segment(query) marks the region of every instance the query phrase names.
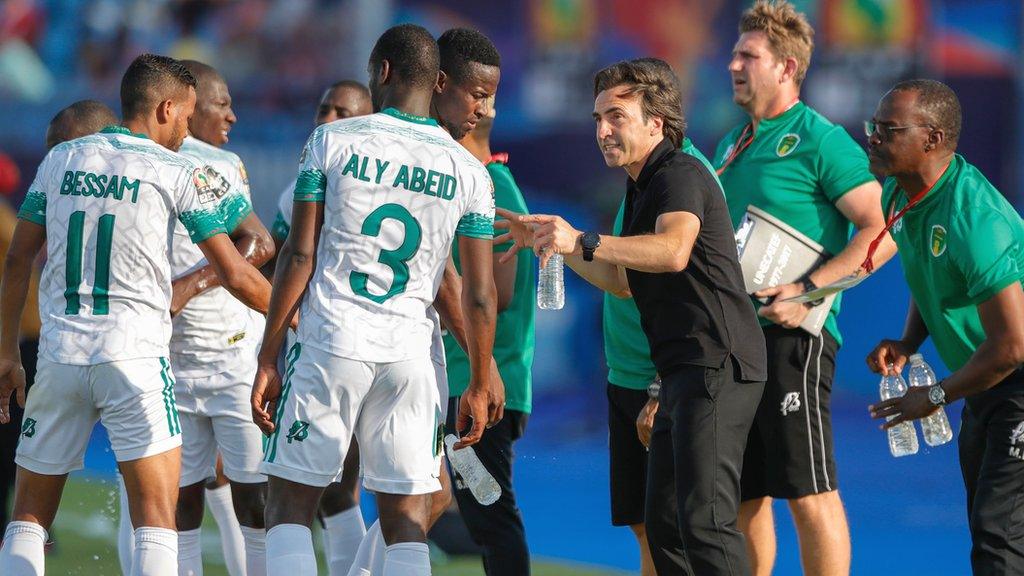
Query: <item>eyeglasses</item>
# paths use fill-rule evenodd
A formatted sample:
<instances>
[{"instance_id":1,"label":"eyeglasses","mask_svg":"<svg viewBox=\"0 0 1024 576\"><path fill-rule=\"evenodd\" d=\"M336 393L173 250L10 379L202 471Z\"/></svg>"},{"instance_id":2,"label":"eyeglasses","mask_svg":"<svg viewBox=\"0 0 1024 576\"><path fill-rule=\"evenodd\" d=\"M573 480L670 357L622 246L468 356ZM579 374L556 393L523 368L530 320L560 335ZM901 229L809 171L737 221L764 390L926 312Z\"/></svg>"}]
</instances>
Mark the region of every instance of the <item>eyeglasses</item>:
<instances>
[{"instance_id":1,"label":"eyeglasses","mask_svg":"<svg viewBox=\"0 0 1024 576\"><path fill-rule=\"evenodd\" d=\"M877 132L883 139L890 139L896 131L919 127L932 129L934 127L930 125L916 125L892 126L880 124L874 121L864 121L864 131L866 136L870 138L872 136Z\"/></svg>"}]
</instances>

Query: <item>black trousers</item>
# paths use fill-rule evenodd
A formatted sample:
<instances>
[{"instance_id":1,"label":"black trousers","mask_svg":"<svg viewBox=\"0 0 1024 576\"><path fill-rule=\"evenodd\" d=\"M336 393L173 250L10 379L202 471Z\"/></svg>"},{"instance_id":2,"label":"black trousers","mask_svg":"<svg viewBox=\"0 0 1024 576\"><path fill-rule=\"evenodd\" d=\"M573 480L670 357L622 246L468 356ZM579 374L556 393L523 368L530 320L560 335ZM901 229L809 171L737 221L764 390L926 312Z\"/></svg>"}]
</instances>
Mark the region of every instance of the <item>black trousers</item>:
<instances>
[{"instance_id":1,"label":"black trousers","mask_svg":"<svg viewBox=\"0 0 1024 576\"><path fill-rule=\"evenodd\" d=\"M731 359L722 369L688 366L663 377L659 410L655 420L650 447L645 522L649 546L657 572L662 575L717 576L746 576L751 573L744 537L737 527L737 517L740 500L740 479L747 437L764 389L764 382L738 382Z\"/></svg>"},{"instance_id":2,"label":"black trousers","mask_svg":"<svg viewBox=\"0 0 1024 576\"><path fill-rule=\"evenodd\" d=\"M966 489L969 524L972 540L971 560L973 575L978 576L1024 574L1024 372L1018 371L992 389L966 399L962 414L962 423L958 440L961 468Z\"/></svg>"},{"instance_id":3,"label":"black trousers","mask_svg":"<svg viewBox=\"0 0 1024 576\"><path fill-rule=\"evenodd\" d=\"M0 535L8 523L8 506L13 493L17 467L15 463L16 448L20 437L23 415L23 409L18 405L16 397L12 395L10 402L11 421L6 424L0 424ZM35 378L38 349L38 340L28 340L22 342L19 346L26 377L27 388L31 386Z\"/></svg>"},{"instance_id":4,"label":"black trousers","mask_svg":"<svg viewBox=\"0 0 1024 576\"><path fill-rule=\"evenodd\" d=\"M522 515L516 503L512 482L512 466L514 458L513 443L521 437L524 432L529 414L520 411L506 410L503 419L494 427L485 431L480 442L471 447L502 489L502 494L498 501L488 506L480 505L451 468L454 494L462 517L475 543L482 548L484 571L489 576L528 576L530 572L530 560ZM458 411L458 397L449 398L448 418L446 424L446 433L455 433L455 421Z\"/></svg>"}]
</instances>

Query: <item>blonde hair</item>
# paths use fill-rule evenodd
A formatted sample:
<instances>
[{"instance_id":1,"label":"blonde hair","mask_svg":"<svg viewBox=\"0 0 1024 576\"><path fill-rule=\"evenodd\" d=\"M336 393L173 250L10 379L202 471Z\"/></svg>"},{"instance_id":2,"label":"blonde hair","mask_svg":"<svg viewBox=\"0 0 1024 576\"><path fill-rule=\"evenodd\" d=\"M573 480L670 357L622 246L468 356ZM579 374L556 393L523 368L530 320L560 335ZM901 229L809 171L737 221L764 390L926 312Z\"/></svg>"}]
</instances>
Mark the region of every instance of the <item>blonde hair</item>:
<instances>
[{"instance_id":1,"label":"blonde hair","mask_svg":"<svg viewBox=\"0 0 1024 576\"><path fill-rule=\"evenodd\" d=\"M739 26L739 33L759 31L766 35L772 53L778 61L793 58L797 61L797 69L793 79L799 87L806 76L814 46L814 31L804 14L800 12L787 0L756 0L753 6L745 11L742 15Z\"/></svg>"}]
</instances>

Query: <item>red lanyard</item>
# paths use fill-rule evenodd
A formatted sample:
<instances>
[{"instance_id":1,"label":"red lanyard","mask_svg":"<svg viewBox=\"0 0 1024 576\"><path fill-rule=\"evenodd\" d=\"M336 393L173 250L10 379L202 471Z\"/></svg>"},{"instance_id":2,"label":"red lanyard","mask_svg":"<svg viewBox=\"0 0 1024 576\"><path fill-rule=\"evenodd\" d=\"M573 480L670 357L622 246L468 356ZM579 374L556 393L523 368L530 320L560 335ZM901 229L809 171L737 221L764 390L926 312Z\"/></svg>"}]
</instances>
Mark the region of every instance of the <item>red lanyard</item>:
<instances>
[{"instance_id":1,"label":"red lanyard","mask_svg":"<svg viewBox=\"0 0 1024 576\"><path fill-rule=\"evenodd\" d=\"M754 135L753 122L745 126L739 137L733 146L731 151L723 162L722 166L716 170L716 174L721 176L725 170L744 150L750 146L754 139ZM799 97L797 97L781 112L771 118L775 118L784 114L800 102ZM748 137L748 131L750 132Z\"/></svg>"},{"instance_id":2,"label":"red lanyard","mask_svg":"<svg viewBox=\"0 0 1024 576\"><path fill-rule=\"evenodd\" d=\"M910 199L907 204L894 216L893 213L897 201L901 192L901 188L897 187L895 191L888 210L887 222L884 228L874 240L870 243L866 258L861 266L866 272L871 273L874 268L872 260L874 254L887 233L903 216L908 211L927 195L938 182L937 181Z\"/></svg>"},{"instance_id":3,"label":"red lanyard","mask_svg":"<svg viewBox=\"0 0 1024 576\"><path fill-rule=\"evenodd\" d=\"M720 176L725 170L736 158L743 151L751 144L754 138L753 124L747 124L734 144L731 151L726 158L721 166L716 170L716 174ZM748 137L748 130L750 133Z\"/></svg>"}]
</instances>

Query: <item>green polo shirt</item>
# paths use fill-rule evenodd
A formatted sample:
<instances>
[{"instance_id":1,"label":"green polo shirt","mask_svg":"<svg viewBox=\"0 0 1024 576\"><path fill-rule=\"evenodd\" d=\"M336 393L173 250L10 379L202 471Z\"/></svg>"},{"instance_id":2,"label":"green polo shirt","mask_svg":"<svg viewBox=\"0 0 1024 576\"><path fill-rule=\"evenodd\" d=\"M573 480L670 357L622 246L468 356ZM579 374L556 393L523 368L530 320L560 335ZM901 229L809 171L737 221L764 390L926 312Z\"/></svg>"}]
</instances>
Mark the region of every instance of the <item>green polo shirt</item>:
<instances>
[{"instance_id":1,"label":"green polo shirt","mask_svg":"<svg viewBox=\"0 0 1024 576\"><path fill-rule=\"evenodd\" d=\"M516 274L513 297L507 308L498 315L493 353L505 387L507 409L530 413L532 403L532 368L535 346L534 324L535 320L536 272L531 251L522 249L516 257ZM526 202L506 165L498 160L487 163L487 169L494 183L495 206L519 213L528 213ZM453 397L462 394L469 385L470 369L468 358L453 337L446 333L444 339L449 385L449 395ZM456 268L462 274L457 242L452 249ZM494 246L494 253L504 253L512 247L512 242Z\"/></svg>"},{"instance_id":2,"label":"green polo shirt","mask_svg":"<svg viewBox=\"0 0 1024 576\"><path fill-rule=\"evenodd\" d=\"M633 298L619 298L605 292L603 310L603 329L606 361L609 369L608 378L609 383L621 387L639 390L646 389L657 374L651 359L648 340L641 327L639 313ZM716 179L715 172L710 162L692 143L688 138L684 138L681 150L701 161ZM622 230L625 204L623 200L616 217L613 229L613 235L619 236Z\"/></svg>"},{"instance_id":3,"label":"green polo shirt","mask_svg":"<svg viewBox=\"0 0 1024 576\"><path fill-rule=\"evenodd\" d=\"M833 256L845 249L854 227L835 205L842 196L854 188L872 180L865 152L841 126L836 126L801 101L782 114L760 122L751 144L736 157L720 174L734 227L738 226L750 204L773 215L820 244ZM715 156L715 166L721 168L736 145L744 126L738 126L719 143ZM841 294L836 297L824 327L842 344L836 321L842 298ZM762 326L772 324L767 319L761 319ZM761 303L754 299L755 308L759 308Z\"/></svg>"},{"instance_id":4,"label":"green polo shirt","mask_svg":"<svg viewBox=\"0 0 1024 576\"><path fill-rule=\"evenodd\" d=\"M894 226L891 233L898 247L900 260L913 298L939 354L949 370L958 371L986 338L977 307L1008 286L1024 278L1024 226L1018 213L999 191L973 166L956 154L950 165L928 194ZM906 196L897 190L896 179L890 178L883 184L882 205L886 215L895 196L895 212L907 204Z\"/></svg>"}]
</instances>

